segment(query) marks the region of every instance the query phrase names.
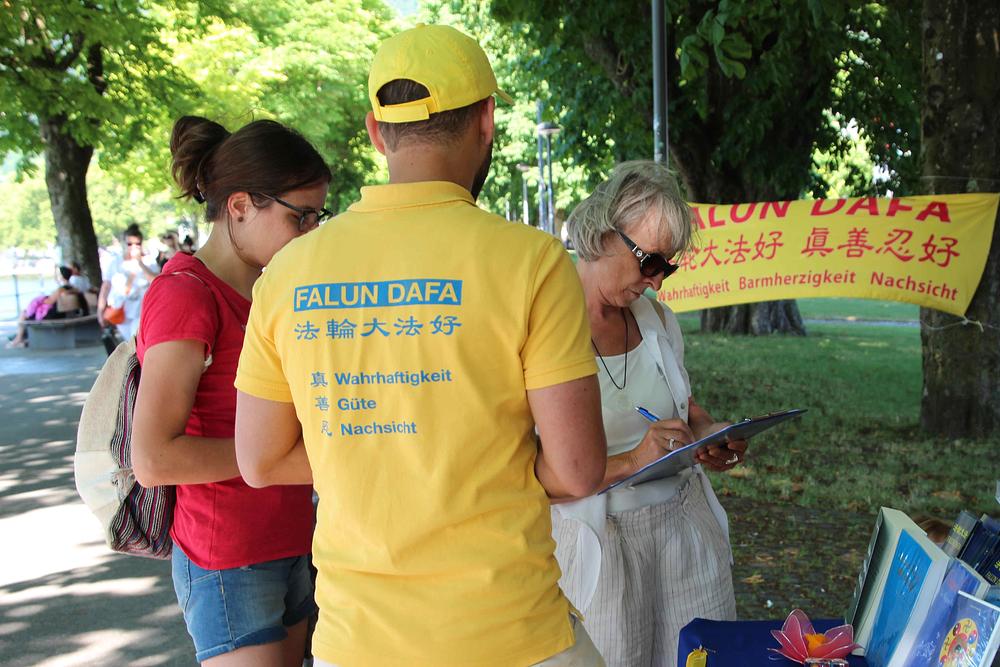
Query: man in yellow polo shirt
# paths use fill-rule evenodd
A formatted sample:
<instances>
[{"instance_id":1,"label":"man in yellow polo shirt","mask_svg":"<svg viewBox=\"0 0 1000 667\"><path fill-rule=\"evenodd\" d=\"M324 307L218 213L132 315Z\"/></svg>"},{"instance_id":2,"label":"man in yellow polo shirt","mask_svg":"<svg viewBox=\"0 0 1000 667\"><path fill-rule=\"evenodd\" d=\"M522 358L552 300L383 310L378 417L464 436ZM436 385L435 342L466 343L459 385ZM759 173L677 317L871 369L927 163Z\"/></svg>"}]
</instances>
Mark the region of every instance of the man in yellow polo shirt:
<instances>
[{"instance_id":1,"label":"man in yellow polo shirt","mask_svg":"<svg viewBox=\"0 0 1000 667\"><path fill-rule=\"evenodd\" d=\"M244 477L255 486L313 481L320 497L314 547L320 620L312 643L318 666L443 666L603 665L561 591L550 526L549 499L589 496L603 477L606 450L588 321L576 271L556 238L477 209L475 201L488 173L494 130L494 94L505 100L484 52L472 39L447 26L420 26L385 40L374 60L368 85L373 108L366 121L372 143L387 158L390 184L363 188L361 199L329 224L292 242L276 256L257 285L238 374L237 452Z\"/></svg>"}]
</instances>

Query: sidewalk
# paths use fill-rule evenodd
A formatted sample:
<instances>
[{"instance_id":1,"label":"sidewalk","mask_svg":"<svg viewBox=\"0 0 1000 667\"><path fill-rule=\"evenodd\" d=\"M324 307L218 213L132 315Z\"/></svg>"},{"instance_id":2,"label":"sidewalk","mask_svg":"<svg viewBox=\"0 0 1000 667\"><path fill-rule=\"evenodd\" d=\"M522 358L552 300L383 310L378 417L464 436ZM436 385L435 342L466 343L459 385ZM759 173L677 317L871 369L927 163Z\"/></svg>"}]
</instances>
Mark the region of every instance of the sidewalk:
<instances>
[{"instance_id":1,"label":"sidewalk","mask_svg":"<svg viewBox=\"0 0 1000 667\"><path fill-rule=\"evenodd\" d=\"M195 665L192 643L187 635L172 588L169 563L114 554L105 548L99 525L77 496L73 479L73 454L80 409L106 355L102 346L62 351L0 350L0 664L14 666L137 665Z\"/></svg>"}]
</instances>

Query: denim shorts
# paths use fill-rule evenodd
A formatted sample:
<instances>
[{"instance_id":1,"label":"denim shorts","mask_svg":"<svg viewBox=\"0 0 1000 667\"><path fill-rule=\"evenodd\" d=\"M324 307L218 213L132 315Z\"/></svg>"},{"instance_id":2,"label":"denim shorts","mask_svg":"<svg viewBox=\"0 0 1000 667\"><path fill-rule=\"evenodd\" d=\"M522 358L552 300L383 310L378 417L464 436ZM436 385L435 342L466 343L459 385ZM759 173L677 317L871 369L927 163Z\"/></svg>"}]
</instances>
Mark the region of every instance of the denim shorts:
<instances>
[{"instance_id":1,"label":"denim shorts","mask_svg":"<svg viewBox=\"0 0 1000 667\"><path fill-rule=\"evenodd\" d=\"M307 556L293 557L222 570L206 570L197 565L175 544L172 553L172 577L177 598L196 651L196 659L200 662L245 646L258 645L281 641L287 637L287 629L306 619L317 610Z\"/></svg>"}]
</instances>

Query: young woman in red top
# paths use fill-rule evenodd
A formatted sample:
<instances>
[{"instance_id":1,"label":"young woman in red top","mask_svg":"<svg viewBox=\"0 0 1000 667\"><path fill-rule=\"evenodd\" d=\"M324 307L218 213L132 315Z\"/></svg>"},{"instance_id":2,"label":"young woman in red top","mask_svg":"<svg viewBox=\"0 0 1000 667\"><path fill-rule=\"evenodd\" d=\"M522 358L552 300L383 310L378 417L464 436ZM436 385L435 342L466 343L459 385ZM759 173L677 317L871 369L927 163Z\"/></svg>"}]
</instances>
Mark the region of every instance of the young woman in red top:
<instances>
[{"instance_id":1,"label":"young woman in red top","mask_svg":"<svg viewBox=\"0 0 1000 667\"><path fill-rule=\"evenodd\" d=\"M193 256L177 253L147 291L136 345L142 372L136 403L132 455L136 479L144 486L175 485L177 493L171 536L174 542L172 565L174 585L199 662L208 665L302 665L309 616L316 610L308 566L313 520L311 486L276 486L254 490L241 479L233 445L236 393L233 386L255 281L275 253L290 240L315 228L330 213L323 207L332 175L320 155L301 135L273 121L255 121L233 133L205 118L185 117L176 122L171 139L172 171L183 195L206 205L206 218L214 224L206 242Z\"/></svg>"}]
</instances>

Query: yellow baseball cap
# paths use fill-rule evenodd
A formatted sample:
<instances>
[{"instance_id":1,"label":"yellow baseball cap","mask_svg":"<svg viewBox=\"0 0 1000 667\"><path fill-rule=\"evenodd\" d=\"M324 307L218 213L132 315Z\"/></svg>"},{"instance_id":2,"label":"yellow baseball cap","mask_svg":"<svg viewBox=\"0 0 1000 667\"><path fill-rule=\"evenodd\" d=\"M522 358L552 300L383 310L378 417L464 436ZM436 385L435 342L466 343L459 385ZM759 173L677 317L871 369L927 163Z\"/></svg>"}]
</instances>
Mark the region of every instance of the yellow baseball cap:
<instances>
[{"instance_id":1,"label":"yellow baseball cap","mask_svg":"<svg viewBox=\"0 0 1000 667\"><path fill-rule=\"evenodd\" d=\"M433 113L460 108L472 104L495 94L509 104L513 104L512 98L498 88L494 72L484 51L475 40L450 26L422 24L384 40L375 56L369 76L369 96L376 121L392 123L401 123L425 120ZM386 83L398 79L408 79L423 85L429 92L429 96L415 101L391 105L381 105L376 94Z\"/></svg>"}]
</instances>

